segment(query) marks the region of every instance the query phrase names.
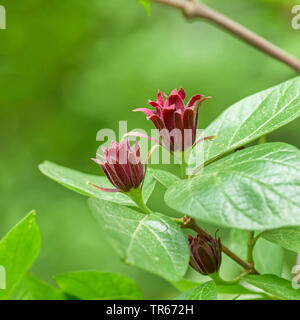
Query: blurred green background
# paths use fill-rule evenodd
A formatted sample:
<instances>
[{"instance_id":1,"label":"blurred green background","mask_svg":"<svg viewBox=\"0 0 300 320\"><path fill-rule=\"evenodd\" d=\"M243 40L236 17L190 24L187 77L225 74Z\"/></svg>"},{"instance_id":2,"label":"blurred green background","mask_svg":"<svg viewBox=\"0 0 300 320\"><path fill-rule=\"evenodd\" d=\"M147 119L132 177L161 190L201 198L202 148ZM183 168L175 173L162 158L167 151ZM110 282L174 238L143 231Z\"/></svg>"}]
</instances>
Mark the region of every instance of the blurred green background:
<instances>
[{"instance_id":1,"label":"blurred green background","mask_svg":"<svg viewBox=\"0 0 300 320\"><path fill-rule=\"evenodd\" d=\"M154 98L158 88L167 92L176 87L183 86L189 95L200 93L213 96L212 100L204 105L200 112L200 127L204 128L227 107L239 99L293 77L297 74L288 67L259 52L204 21L188 23L178 11L155 4L151 6L151 17L147 16L136 0L49 0L1 0L7 11L7 30L0 30L0 107L1 149L0 166L1 170L0 187L0 237L4 234L27 213L32 209L36 209L38 213L37 219L42 233L42 248L41 253L33 268L34 274L51 283L53 274L78 270L96 270L118 272L136 279L147 298L166 298L176 294L176 290L164 280L135 268L123 264L112 250L88 209L85 198L58 185L41 174L37 165L46 159L78 170L100 174L99 168L90 161L100 143L96 141L96 132L102 128L118 129L118 120L129 120L129 129L144 126L149 130L153 127L140 113L131 113L132 108L145 106L148 98ZM285 0L213 0L205 2L267 38L300 58L300 32L291 28L291 4ZM300 147L298 120L268 136L269 140L284 141ZM151 199L151 204L154 209L171 213L169 209L162 205L162 188L158 187Z\"/></svg>"}]
</instances>

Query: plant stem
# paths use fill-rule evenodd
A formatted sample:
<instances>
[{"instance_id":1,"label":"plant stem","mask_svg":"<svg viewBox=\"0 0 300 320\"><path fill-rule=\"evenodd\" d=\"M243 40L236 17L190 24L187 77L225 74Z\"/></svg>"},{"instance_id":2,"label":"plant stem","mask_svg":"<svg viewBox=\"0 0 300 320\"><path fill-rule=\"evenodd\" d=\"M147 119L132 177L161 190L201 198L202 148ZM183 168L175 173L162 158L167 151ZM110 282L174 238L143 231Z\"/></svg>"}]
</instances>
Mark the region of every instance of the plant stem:
<instances>
[{"instance_id":1,"label":"plant stem","mask_svg":"<svg viewBox=\"0 0 300 320\"><path fill-rule=\"evenodd\" d=\"M222 251L233 260L243 267L248 273L253 274L258 274L258 272L254 269L253 265L248 262L243 260L233 253L230 249L223 245L222 246ZM181 228L187 228L193 230L197 233L207 237L211 235L195 223L197 222L192 218L186 217L186 216L181 219ZM179 224L178 219L174 220Z\"/></svg>"},{"instance_id":2,"label":"plant stem","mask_svg":"<svg viewBox=\"0 0 300 320\"><path fill-rule=\"evenodd\" d=\"M140 208L143 212L143 213L147 214L151 214L152 212L147 206L144 201L143 198L142 193L140 188L136 188L138 189L132 189L127 193L126 194L137 204L138 208Z\"/></svg>"},{"instance_id":3,"label":"plant stem","mask_svg":"<svg viewBox=\"0 0 300 320\"><path fill-rule=\"evenodd\" d=\"M181 170L181 177L182 179L186 179L187 177L186 173L186 169L185 154L184 152L185 151L181 152L181 162L180 166Z\"/></svg>"},{"instance_id":4,"label":"plant stem","mask_svg":"<svg viewBox=\"0 0 300 320\"><path fill-rule=\"evenodd\" d=\"M232 285L238 283L235 281L227 281L221 278L218 272L211 274L208 276L213 279L216 283L216 284L225 285Z\"/></svg>"},{"instance_id":5,"label":"plant stem","mask_svg":"<svg viewBox=\"0 0 300 320\"><path fill-rule=\"evenodd\" d=\"M233 280L229 281L228 280L224 280L219 274L219 272L216 273L208 275L218 284L227 285L233 285L239 283L244 276L248 274L250 273L248 272L244 272L242 273L237 277Z\"/></svg>"},{"instance_id":6,"label":"plant stem","mask_svg":"<svg viewBox=\"0 0 300 320\"><path fill-rule=\"evenodd\" d=\"M195 0L151 0L174 8L180 9L188 19L199 18L203 18L208 20L216 24L223 29L231 33L250 45L276 59L284 63L300 73L300 61L296 58L267 40L251 31L235 21L209 7Z\"/></svg>"},{"instance_id":7,"label":"plant stem","mask_svg":"<svg viewBox=\"0 0 300 320\"><path fill-rule=\"evenodd\" d=\"M263 232L262 232L258 234L253 238L253 247L255 245L257 241L261 236Z\"/></svg>"},{"instance_id":8,"label":"plant stem","mask_svg":"<svg viewBox=\"0 0 300 320\"><path fill-rule=\"evenodd\" d=\"M248 231L247 234L247 261L251 264L253 265L253 256L254 242L254 231Z\"/></svg>"}]
</instances>

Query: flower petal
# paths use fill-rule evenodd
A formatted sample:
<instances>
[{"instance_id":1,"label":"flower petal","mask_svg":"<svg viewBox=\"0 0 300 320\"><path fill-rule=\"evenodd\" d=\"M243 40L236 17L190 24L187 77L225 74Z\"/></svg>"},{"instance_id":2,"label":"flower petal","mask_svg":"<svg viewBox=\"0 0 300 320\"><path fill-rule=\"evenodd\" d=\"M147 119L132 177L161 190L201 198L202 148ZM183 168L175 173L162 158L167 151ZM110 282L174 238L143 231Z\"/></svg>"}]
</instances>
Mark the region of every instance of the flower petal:
<instances>
[{"instance_id":1,"label":"flower petal","mask_svg":"<svg viewBox=\"0 0 300 320\"><path fill-rule=\"evenodd\" d=\"M181 112L177 111L174 114L174 120L175 128L178 129L183 130L182 114Z\"/></svg>"},{"instance_id":2,"label":"flower petal","mask_svg":"<svg viewBox=\"0 0 300 320\"><path fill-rule=\"evenodd\" d=\"M121 164L118 163L113 165L115 171L120 181L125 185L128 190L131 188L131 182L130 178L127 174L126 171ZM121 189L124 190L125 192L125 189Z\"/></svg>"},{"instance_id":3,"label":"flower petal","mask_svg":"<svg viewBox=\"0 0 300 320\"><path fill-rule=\"evenodd\" d=\"M131 181L134 187L137 188L143 180L143 168L142 171L141 173L140 170L139 163L135 162L137 161L135 153L132 151L130 152L129 153L128 158Z\"/></svg>"},{"instance_id":4,"label":"flower petal","mask_svg":"<svg viewBox=\"0 0 300 320\"><path fill-rule=\"evenodd\" d=\"M92 158L90 159L99 165L103 165L103 164L99 159L95 158Z\"/></svg>"},{"instance_id":5,"label":"flower petal","mask_svg":"<svg viewBox=\"0 0 300 320\"><path fill-rule=\"evenodd\" d=\"M95 163L99 164L103 171L106 176L110 182L110 183L114 185L114 183L111 178L111 177L106 168L104 164L98 159L96 159L92 158L91 161L92 159Z\"/></svg>"},{"instance_id":6,"label":"flower petal","mask_svg":"<svg viewBox=\"0 0 300 320\"><path fill-rule=\"evenodd\" d=\"M149 161L150 158L152 154L155 150L155 149L159 147L161 145L154 145L150 150L147 155L145 162L145 166L144 177L145 178L146 173Z\"/></svg>"},{"instance_id":7,"label":"flower petal","mask_svg":"<svg viewBox=\"0 0 300 320\"><path fill-rule=\"evenodd\" d=\"M194 110L191 108L187 108L184 110L183 117L183 125L184 129L193 129L194 127Z\"/></svg>"},{"instance_id":8,"label":"flower petal","mask_svg":"<svg viewBox=\"0 0 300 320\"><path fill-rule=\"evenodd\" d=\"M120 192L120 190L116 189L103 188L92 183L88 182L88 184L95 188L95 189L106 192Z\"/></svg>"},{"instance_id":9,"label":"flower petal","mask_svg":"<svg viewBox=\"0 0 300 320\"><path fill-rule=\"evenodd\" d=\"M168 106L175 105L175 109L177 110L181 110L183 112L185 108L184 102L180 95L178 94L171 94L168 99Z\"/></svg>"},{"instance_id":10,"label":"flower petal","mask_svg":"<svg viewBox=\"0 0 300 320\"><path fill-rule=\"evenodd\" d=\"M163 113L162 115L165 128L166 128L170 131L172 131L173 130L175 126L174 117L174 112L176 111L175 106L176 105L170 105L172 106L164 107L163 109Z\"/></svg>"},{"instance_id":11,"label":"flower petal","mask_svg":"<svg viewBox=\"0 0 300 320\"><path fill-rule=\"evenodd\" d=\"M157 102L149 100L148 103L149 104L156 109L156 113L159 115L161 114L161 110L163 106L160 106ZM154 113L153 110L152 112Z\"/></svg>"},{"instance_id":12,"label":"flower petal","mask_svg":"<svg viewBox=\"0 0 300 320\"><path fill-rule=\"evenodd\" d=\"M150 116L147 119L152 121L155 127L159 130L164 129L165 127L165 125L163 121L158 115L154 114ZM162 109L165 110L165 109L166 108Z\"/></svg>"},{"instance_id":13,"label":"flower petal","mask_svg":"<svg viewBox=\"0 0 300 320\"><path fill-rule=\"evenodd\" d=\"M133 112L142 112L146 114L147 116L151 116L151 115L155 114L154 111L151 110L146 108L137 108L139 109L134 109Z\"/></svg>"},{"instance_id":14,"label":"flower petal","mask_svg":"<svg viewBox=\"0 0 300 320\"><path fill-rule=\"evenodd\" d=\"M186 107L188 108L189 107L194 107L196 105L197 101L198 101L204 96L202 95L198 95L200 94L196 95L192 96L192 97L189 101Z\"/></svg>"},{"instance_id":15,"label":"flower petal","mask_svg":"<svg viewBox=\"0 0 300 320\"><path fill-rule=\"evenodd\" d=\"M160 106L164 106L164 100L162 96L162 94L160 90L158 90L157 98L157 102Z\"/></svg>"},{"instance_id":16,"label":"flower petal","mask_svg":"<svg viewBox=\"0 0 300 320\"><path fill-rule=\"evenodd\" d=\"M138 132L132 131L133 132L126 133L122 138L122 139L127 136L132 136L137 137L144 138L157 143L160 145L162 145L162 143L158 140L149 136L146 135Z\"/></svg>"},{"instance_id":17,"label":"flower petal","mask_svg":"<svg viewBox=\"0 0 300 320\"><path fill-rule=\"evenodd\" d=\"M113 185L117 188L121 190L126 191L127 189L127 187L119 177L115 170L114 164L110 165L107 163L105 163L105 167L109 175Z\"/></svg>"},{"instance_id":18,"label":"flower petal","mask_svg":"<svg viewBox=\"0 0 300 320\"><path fill-rule=\"evenodd\" d=\"M183 100L185 100L186 96L185 90L183 88L179 88L181 89L178 91L178 93L182 99Z\"/></svg>"},{"instance_id":19,"label":"flower petal","mask_svg":"<svg viewBox=\"0 0 300 320\"><path fill-rule=\"evenodd\" d=\"M194 144L194 146L200 142L207 140L211 140L216 138L218 136L207 136L209 137L199 138Z\"/></svg>"}]
</instances>

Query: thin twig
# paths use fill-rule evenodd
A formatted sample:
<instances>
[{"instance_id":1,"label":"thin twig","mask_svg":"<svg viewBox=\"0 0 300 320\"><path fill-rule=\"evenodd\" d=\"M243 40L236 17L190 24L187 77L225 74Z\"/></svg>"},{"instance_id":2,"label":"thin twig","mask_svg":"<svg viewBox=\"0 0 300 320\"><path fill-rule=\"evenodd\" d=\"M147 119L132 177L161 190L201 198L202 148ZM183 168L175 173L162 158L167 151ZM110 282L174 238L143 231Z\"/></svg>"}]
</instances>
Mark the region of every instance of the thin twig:
<instances>
[{"instance_id":1,"label":"thin twig","mask_svg":"<svg viewBox=\"0 0 300 320\"><path fill-rule=\"evenodd\" d=\"M251 31L235 21L226 16L203 4L195 0L150 0L152 1L166 5L175 8L180 9L188 19L199 18L203 18L208 20L216 24L222 28L243 40L245 42L251 45L261 51L286 64L295 70L300 74L300 61L293 56L267 40Z\"/></svg>"}]
</instances>

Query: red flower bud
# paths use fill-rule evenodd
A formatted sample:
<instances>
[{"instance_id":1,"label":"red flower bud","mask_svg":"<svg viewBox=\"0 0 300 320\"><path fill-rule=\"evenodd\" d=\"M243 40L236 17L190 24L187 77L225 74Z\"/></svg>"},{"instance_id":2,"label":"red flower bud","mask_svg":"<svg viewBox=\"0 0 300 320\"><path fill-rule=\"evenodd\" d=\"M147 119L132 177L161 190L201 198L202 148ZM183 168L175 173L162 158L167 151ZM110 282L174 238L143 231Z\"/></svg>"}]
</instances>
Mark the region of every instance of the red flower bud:
<instances>
[{"instance_id":1,"label":"red flower bud","mask_svg":"<svg viewBox=\"0 0 300 320\"><path fill-rule=\"evenodd\" d=\"M126 192L133 188L138 188L142 183L144 179L145 175L142 163L141 164L140 148L136 140L132 149L127 139L119 144L113 140L109 149L103 148L104 153L105 157L102 157L102 161L98 159L91 159L100 165L103 171L109 180L117 189L107 189L96 186L99 189L105 191L115 192L119 191Z\"/></svg>"},{"instance_id":2,"label":"red flower bud","mask_svg":"<svg viewBox=\"0 0 300 320\"><path fill-rule=\"evenodd\" d=\"M185 106L184 102L186 95L184 89L181 88L179 91L173 90L169 96L165 95L167 100L164 100L160 91L158 92L157 101L151 101L147 102L156 110L150 110L146 108L139 108L132 111L139 111L143 112L147 115L147 119L152 121L156 128L158 129L164 145L171 151L183 151L190 147L194 144L196 137L196 133L198 118L199 105L206 100L202 95L194 95ZM199 104L195 112L196 105L199 100Z\"/></svg>"},{"instance_id":3,"label":"red flower bud","mask_svg":"<svg viewBox=\"0 0 300 320\"><path fill-rule=\"evenodd\" d=\"M204 275L208 275L216 272L220 269L222 254L222 247L221 243L220 238L213 238L210 236L208 238L199 234L194 239L192 236L188 236L190 248L191 255L190 260L190 266L200 273Z\"/></svg>"}]
</instances>

